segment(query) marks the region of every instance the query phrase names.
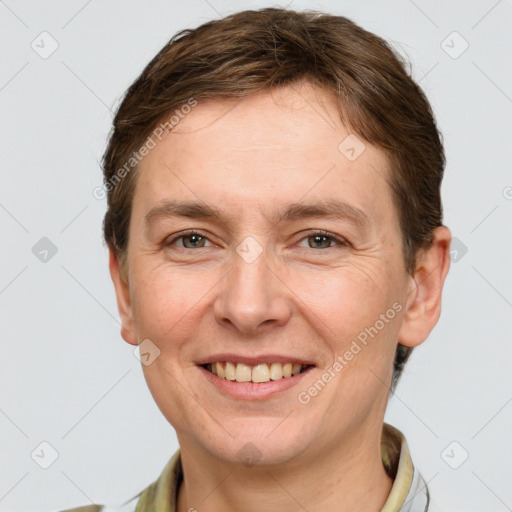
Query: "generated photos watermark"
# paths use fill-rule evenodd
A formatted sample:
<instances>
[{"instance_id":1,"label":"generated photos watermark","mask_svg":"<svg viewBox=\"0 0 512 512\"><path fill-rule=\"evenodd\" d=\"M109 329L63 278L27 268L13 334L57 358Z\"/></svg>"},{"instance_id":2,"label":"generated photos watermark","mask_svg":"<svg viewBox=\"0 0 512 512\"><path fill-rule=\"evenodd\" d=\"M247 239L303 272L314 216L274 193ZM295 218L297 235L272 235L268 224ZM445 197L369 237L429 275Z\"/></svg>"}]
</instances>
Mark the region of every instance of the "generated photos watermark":
<instances>
[{"instance_id":1,"label":"generated photos watermark","mask_svg":"<svg viewBox=\"0 0 512 512\"><path fill-rule=\"evenodd\" d=\"M104 199L108 193L116 187L130 172L134 170L144 157L148 155L150 151L156 147L157 141L161 141L165 134L177 126L180 121L185 118L198 103L195 98L191 98L179 108L175 110L171 116L165 121L161 122L152 132L138 150L133 152L131 156L127 160L102 186L95 187L92 192L94 197L99 200Z\"/></svg>"},{"instance_id":2,"label":"generated photos watermark","mask_svg":"<svg viewBox=\"0 0 512 512\"><path fill-rule=\"evenodd\" d=\"M386 312L380 315L373 325L362 330L352 342L349 348L341 355L337 355L334 362L322 375L319 379L306 390L300 392L297 396L299 403L303 405L310 403L311 399L317 396L349 363L368 343L370 337L372 340L403 308L399 302L395 302Z\"/></svg>"}]
</instances>

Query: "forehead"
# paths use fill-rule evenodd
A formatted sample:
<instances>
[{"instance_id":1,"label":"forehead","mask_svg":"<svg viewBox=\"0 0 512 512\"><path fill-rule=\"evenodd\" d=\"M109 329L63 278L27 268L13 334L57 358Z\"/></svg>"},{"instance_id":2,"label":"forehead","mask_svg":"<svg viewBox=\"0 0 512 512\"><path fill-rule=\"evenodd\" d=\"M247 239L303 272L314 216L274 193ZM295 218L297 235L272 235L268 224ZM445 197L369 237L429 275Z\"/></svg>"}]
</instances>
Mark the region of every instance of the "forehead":
<instances>
[{"instance_id":1,"label":"forehead","mask_svg":"<svg viewBox=\"0 0 512 512\"><path fill-rule=\"evenodd\" d=\"M388 182L388 162L383 152L354 134L341 123L334 98L324 91L309 84L304 84L263 91L237 101L217 99L202 100L183 117L170 133L163 137L142 161L133 206L143 214L161 202L166 200L187 199L229 207L264 208L265 204L275 209L281 204L299 203L304 198L309 203L315 200L342 200L366 212L369 216L382 215L382 210L391 207L391 197Z\"/></svg>"}]
</instances>

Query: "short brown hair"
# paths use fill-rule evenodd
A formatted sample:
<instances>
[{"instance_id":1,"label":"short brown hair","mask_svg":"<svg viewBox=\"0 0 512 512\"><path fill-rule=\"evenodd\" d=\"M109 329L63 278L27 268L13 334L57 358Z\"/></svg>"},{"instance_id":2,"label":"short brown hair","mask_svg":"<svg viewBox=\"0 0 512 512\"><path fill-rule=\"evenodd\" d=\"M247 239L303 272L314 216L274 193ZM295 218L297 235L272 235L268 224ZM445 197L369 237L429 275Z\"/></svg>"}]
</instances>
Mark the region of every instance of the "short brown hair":
<instances>
[{"instance_id":1,"label":"short brown hair","mask_svg":"<svg viewBox=\"0 0 512 512\"><path fill-rule=\"evenodd\" d=\"M407 71L405 61L381 38L365 30L347 18L313 11L298 11L276 8L265 8L260 10L248 10L205 23L197 28L180 31L161 49L129 88L117 111L103 160L104 182L107 189L108 206L103 225L105 241L117 254L124 269L132 201L137 177L137 162L133 156L165 116L194 98L241 98L261 90L295 83L304 80L330 91L336 96L341 121L356 134L382 150L388 156L391 172L390 184L401 223L403 250L406 271L414 273L417 251L432 244L432 231L443 223L440 189L445 164L443 144L431 107L424 93ZM392 390L412 349L399 344L395 358Z\"/></svg>"}]
</instances>

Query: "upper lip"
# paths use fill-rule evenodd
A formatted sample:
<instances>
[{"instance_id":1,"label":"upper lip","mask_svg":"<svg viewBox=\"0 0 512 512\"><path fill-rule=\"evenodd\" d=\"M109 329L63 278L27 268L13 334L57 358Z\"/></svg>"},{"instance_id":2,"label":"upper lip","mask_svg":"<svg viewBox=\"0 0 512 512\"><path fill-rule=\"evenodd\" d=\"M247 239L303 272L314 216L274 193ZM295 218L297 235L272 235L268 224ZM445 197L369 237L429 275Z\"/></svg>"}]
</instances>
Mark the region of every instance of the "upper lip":
<instances>
[{"instance_id":1,"label":"upper lip","mask_svg":"<svg viewBox=\"0 0 512 512\"><path fill-rule=\"evenodd\" d=\"M312 360L281 354L262 354L257 356L253 355L246 355L231 353L220 353L201 358L196 361L196 365L201 365L218 362L231 362L242 363L248 365L255 365L267 363L292 363L306 365L316 365Z\"/></svg>"}]
</instances>

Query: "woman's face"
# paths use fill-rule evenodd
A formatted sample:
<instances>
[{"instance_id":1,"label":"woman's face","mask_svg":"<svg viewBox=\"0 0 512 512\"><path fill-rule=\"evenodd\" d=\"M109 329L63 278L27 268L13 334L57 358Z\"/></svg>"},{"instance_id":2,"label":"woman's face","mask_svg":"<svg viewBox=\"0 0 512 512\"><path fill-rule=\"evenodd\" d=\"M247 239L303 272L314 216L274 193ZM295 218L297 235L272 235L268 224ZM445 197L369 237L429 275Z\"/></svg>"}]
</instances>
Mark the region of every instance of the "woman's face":
<instances>
[{"instance_id":1,"label":"woman's face","mask_svg":"<svg viewBox=\"0 0 512 512\"><path fill-rule=\"evenodd\" d=\"M133 200L128 249L128 286L117 284L118 300L124 293L123 338L150 354L142 368L150 390L161 411L177 431L180 442L227 461L246 460L274 464L319 454L347 437L369 428L369 421L382 422L397 341L414 282L405 270L399 221L388 180L390 171L384 153L353 135L340 122L334 101L320 90L306 83L253 95L238 102L218 100L201 101L143 158Z\"/></svg>"}]
</instances>

